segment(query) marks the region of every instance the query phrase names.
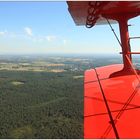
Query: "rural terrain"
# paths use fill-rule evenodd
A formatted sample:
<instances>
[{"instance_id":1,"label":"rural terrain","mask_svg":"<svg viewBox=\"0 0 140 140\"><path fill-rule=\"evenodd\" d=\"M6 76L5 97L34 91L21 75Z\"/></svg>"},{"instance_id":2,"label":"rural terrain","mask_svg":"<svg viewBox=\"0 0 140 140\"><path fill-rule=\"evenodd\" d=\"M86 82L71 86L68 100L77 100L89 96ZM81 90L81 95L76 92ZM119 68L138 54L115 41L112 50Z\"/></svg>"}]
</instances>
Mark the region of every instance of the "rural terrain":
<instances>
[{"instance_id":1,"label":"rural terrain","mask_svg":"<svg viewBox=\"0 0 140 140\"><path fill-rule=\"evenodd\" d=\"M114 57L107 56L105 57L96 57L93 55L89 56L71 55L62 55L58 56L54 55L50 56L40 55L13 55L7 56L2 54L0 57L0 138L12 138L16 139L23 138L37 138L35 139L43 138L83 138L83 89L84 71L91 68L116 63L120 63L121 59Z\"/></svg>"}]
</instances>

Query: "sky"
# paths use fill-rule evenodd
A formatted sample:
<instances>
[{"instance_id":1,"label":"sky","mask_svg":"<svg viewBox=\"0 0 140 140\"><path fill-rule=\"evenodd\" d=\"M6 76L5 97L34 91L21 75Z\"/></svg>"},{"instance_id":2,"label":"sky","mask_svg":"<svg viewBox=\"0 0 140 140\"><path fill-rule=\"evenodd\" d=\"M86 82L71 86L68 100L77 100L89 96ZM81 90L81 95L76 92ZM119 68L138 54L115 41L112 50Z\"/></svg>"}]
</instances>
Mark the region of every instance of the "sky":
<instances>
[{"instance_id":1,"label":"sky","mask_svg":"<svg viewBox=\"0 0 140 140\"><path fill-rule=\"evenodd\" d=\"M88 54L97 53L95 54L109 53L113 53L117 54L121 51L120 47L111 30L108 25L104 25L96 26L91 29L88 29L84 26L76 26L73 20L68 11L68 6L65 1L57 2L51 2L0 2L0 54L49 54L54 53L66 54L71 53ZM129 24L132 24L134 26L129 27L130 32L130 36L140 36L140 27L139 29L140 21L140 16L129 21ZM130 43L134 46L132 50L139 51L140 40L134 41ZM112 25L116 32L119 38L119 29L117 24Z\"/></svg>"}]
</instances>

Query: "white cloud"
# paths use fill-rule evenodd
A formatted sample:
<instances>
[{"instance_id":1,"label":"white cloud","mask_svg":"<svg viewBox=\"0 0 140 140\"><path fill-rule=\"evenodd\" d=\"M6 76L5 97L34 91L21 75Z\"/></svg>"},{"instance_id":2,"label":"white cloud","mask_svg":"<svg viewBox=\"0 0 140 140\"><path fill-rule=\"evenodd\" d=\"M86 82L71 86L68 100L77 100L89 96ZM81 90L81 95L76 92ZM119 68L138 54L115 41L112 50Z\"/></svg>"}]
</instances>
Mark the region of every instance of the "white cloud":
<instances>
[{"instance_id":1,"label":"white cloud","mask_svg":"<svg viewBox=\"0 0 140 140\"><path fill-rule=\"evenodd\" d=\"M47 41L50 41L48 42L53 41L56 39L56 36L50 35L48 36L46 36Z\"/></svg>"},{"instance_id":2,"label":"white cloud","mask_svg":"<svg viewBox=\"0 0 140 140\"><path fill-rule=\"evenodd\" d=\"M4 35L5 33L6 32L0 31L0 35Z\"/></svg>"},{"instance_id":3,"label":"white cloud","mask_svg":"<svg viewBox=\"0 0 140 140\"><path fill-rule=\"evenodd\" d=\"M3 31L0 31L0 36L2 36L6 34L7 32L7 30Z\"/></svg>"},{"instance_id":4,"label":"white cloud","mask_svg":"<svg viewBox=\"0 0 140 140\"><path fill-rule=\"evenodd\" d=\"M24 30L25 31L27 35L32 36L33 35L32 30L30 27L25 27Z\"/></svg>"},{"instance_id":5,"label":"white cloud","mask_svg":"<svg viewBox=\"0 0 140 140\"><path fill-rule=\"evenodd\" d=\"M67 42L67 40L64 39L63 42L64 46Z\"/></svg>"}]
</instances>

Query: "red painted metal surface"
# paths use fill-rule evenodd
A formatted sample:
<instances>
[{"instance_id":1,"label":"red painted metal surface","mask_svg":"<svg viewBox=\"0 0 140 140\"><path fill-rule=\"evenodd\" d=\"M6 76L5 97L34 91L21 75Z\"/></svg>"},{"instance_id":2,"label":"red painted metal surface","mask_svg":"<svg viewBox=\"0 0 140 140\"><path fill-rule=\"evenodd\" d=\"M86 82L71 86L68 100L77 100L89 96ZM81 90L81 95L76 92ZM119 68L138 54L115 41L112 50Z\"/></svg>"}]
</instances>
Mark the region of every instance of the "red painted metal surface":
<instances>
[{"instance_id":1,"label":"red painted metal surface","mask_svg":"<svg viewBox=\"0 0 140 140\"><path fill-rule=\"evenodd\" d=\"M131 54L128 54L129 51L130 53L130 45L128 43L129 38L128 25L127 24L129 17L125 16L126 17L122 16L116 17L117 21L118 19L120 30L121 41L122 47L123 57L124 67L124 71L129 71L127 70L131 69L131 67L125 56L126 55L128 55L131 60Z\"/></svg>"},{"instance_id":2,"label":"red painted metal surface","mask_svg":"<svg viewBox=\"0 0 140 140\"><path fill-rule=\"evenodd\" d=\"M128 54L140 54L140 52L128 52Z\"/></svg>"},{"instance_id":3,"label":"red painted metal surface","mask_svg":"<svg viewBox=\"0 0 140 140\"><path fill-rule=\"evenodd\" d=\"M140 54L140 52L128 52L128 54ZM122 52L119 53L122 54Z\"/></svg>"},{"instance_id":4,"label":"red painted metal surface","mask_svg":"<svg viewBox=\"0 0 140 140\"><path fill-rule=\"evenodd\" d=\"M124 65L117 64L119 65L113 65L102 67L96 69L98 74L105 94L111 111L113 116L114 121L116 121L116 125L120 138L140 138L140 125L138 125L140 122L140 92L139 88L136 88L138 84L138 81L135 75L128 75L109 78L110 74L111 74L122 69ZM84 138L115 138L115 137L110 121L104 101L101 92L94 69L89 70L85 71L84 90ZM134 93L134 97L125 109L125 104L129 98L132 94L133 93ZM110 127L110 131L108 133L104 132L106 131L108 127ZM119 113L122 114L116 118ZM121 112L122 107L124 110Z\"/></svg>"},{"instance_id":5,"label":"red painted metal surface","mask_svg":"<svg viewBox=\"0 0 140 140\"><path fill-rule=\"evenodd\" d=\"M96 24L107 24L107 22L105 18L103 17L106 15L110 16L120 14L122 15L123 13L126 17L127 14L140 13L140 1L108 1L110 2L106 5L105 5L100 14L100 18L98 19ZM89 5L88 6L89 1L69 1L67 2L68 4L68 9L73 19L77 26L78 25L86 25L87 13ZM99 1L102 3L104 3L104 1ZM95 1L91 2L93 3L97 2ZM113 23L116 22L112 20Z\"/></svg>"}]
</instances>

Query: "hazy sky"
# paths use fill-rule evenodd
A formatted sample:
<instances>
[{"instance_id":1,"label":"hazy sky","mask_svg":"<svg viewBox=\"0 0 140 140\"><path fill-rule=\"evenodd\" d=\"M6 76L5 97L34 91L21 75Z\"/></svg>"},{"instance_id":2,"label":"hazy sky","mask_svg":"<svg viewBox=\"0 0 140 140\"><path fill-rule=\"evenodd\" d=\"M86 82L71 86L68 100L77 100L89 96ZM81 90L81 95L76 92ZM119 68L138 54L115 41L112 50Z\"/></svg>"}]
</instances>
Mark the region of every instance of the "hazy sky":
<instances>
[{"instance_id":1,"label":"hazy sky","mask_svg":"<svg viewBox=\"0 0 140 140\"><path fill-rule=\"evenodd\" d=\"M96 26L91 29L88 29L84 26L76 26L71 17L67 9L68 7L66 2L0 2L0 54L13 53L23 54L36 53L116 53L121 52L120 47L108 25ZM129 27L131 36L140 36L140 16L128 22L135 26ZM132 42L132 46L134 47L136 51L140 50L140 40L136 41L136 43ZM119 36L118 28L117 24L113 26Z\"/></svg>"}]
</instances>

